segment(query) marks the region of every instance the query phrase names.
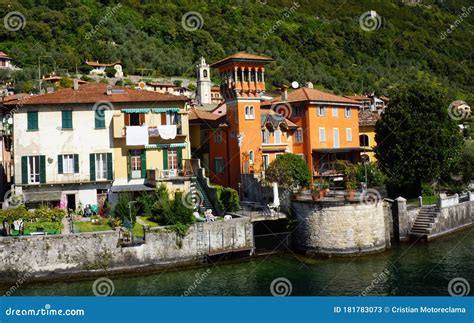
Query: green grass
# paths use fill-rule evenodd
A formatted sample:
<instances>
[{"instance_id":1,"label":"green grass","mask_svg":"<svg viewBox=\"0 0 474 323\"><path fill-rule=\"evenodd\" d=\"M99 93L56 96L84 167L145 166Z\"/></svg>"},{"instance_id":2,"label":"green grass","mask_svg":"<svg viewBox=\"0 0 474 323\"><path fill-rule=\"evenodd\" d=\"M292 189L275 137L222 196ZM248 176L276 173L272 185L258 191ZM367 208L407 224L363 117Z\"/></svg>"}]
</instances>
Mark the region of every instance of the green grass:
<instances>
[{"instance_id":1,"label":"green grass","mask_svg":"<svg viewBox=\"0 0 474 323\"><path fill-rule=\"evenodd\" d=\"M138 237L143 237L143 225L139 224L141 223L136 222L133 227L132 230L133 236ZM150 220L147 218L142 216L138 216L137 219L139 219L143 222L147 224L150 228L157 227L159 226L159 224Z\"/></svg>"},{"instance_id":2,"label":"green grass","mask_svg":"<svg viewBox=\"0 0 474 323\"><path fill-rule=\"evenodd\" d=\"M82 233L83 232L93 232L106 231L113 230L113 229L108 223L102 224L93 224L90 222L74 222L74 226L75 230Z\"/></svg>"},{"instance_id":3,"label":"green grass","mask_svg":"<svg viewBox=\"0 0 474 323\"><path fill-rule=\"evenodd\" d=\"M423 205L425 206L430 205L437 204L439 197L437 196L423 196ZM412 198L407 200L407 205L419 207L417 206L419 205L418 198Z\"/></svg>"}]
</instances>

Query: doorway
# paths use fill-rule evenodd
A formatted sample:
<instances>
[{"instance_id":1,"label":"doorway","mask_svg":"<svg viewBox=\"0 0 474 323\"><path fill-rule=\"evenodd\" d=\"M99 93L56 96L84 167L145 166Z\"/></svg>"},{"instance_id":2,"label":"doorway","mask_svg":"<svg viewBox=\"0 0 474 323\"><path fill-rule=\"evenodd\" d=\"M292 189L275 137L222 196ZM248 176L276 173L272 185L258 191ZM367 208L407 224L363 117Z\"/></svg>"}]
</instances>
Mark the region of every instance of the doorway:
<instances>
[{"instance_id":1,"label":"doorway","mask_svg":"<svg viewBox=\"0 0 474 323\"><path fill-rule=\"evenodd\" d=\"M68 210L70 209L74 211L76 210L76 195L74 194L67 194L66 196L67 202L67 206Z\"/></svg>"}]
</instances>

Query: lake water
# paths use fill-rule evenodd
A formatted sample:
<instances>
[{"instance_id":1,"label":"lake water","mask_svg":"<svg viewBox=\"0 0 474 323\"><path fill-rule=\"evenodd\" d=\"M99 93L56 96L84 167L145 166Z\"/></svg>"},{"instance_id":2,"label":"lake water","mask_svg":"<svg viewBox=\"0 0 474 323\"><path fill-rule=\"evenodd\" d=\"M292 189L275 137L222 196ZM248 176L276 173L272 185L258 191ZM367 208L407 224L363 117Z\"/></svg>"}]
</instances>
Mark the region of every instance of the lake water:
<instances>
[{"instance_id":1,"label":"lake water","mask_svg":"<svg viewBox=\"0 0 474 323\"><path fill-rule=\"evenodd\" d=\"M114 295L181 295L185 293L191 295L271 295L270 286L275 279L284 278L291 284L291 295L359 295L363 293L369 295L448 295L448 283L455 278L463 278L469 282L472 296L474 288L474 229L473 228L427 243L406 243L392 246L387 252L368 256L322 259L297 256L289 252L257 257L237 262L219 261L197 269L189 269L175 268L147 274L120 276L107 276L113 281ZM24 283L13 295L93 295L93 284L96 278L88 280L47 283ZM0 291L3 295L10 286L0 287Z\"/></svg>"}]
</instances>

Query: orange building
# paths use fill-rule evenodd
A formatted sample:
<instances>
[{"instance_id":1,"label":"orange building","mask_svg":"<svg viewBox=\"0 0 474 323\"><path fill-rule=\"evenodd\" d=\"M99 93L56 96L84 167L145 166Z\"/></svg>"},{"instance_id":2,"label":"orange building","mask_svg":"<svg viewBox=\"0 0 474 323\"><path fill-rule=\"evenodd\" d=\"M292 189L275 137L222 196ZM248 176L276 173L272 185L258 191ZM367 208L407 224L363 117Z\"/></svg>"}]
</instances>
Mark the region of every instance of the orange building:
<instances>
[{"instance_id":1,"label":"orange building","mask_svg":"<svg viewBox=\"0 0 474 323\"><path fill-rule=\"evenodd\" d=\"M275 110L284 114L297 126L294 136L292 152L303 155L312 171L314 177L324 177L337 175L335 171L335 160L346 160L353 163L358 162L360 157L358 115L360 103L354 100L317 90L310 87L302 87L288 94L287 88L283 86L281 98L277 98L262 103L262 108Z\"/></svg>"}]
</instances>

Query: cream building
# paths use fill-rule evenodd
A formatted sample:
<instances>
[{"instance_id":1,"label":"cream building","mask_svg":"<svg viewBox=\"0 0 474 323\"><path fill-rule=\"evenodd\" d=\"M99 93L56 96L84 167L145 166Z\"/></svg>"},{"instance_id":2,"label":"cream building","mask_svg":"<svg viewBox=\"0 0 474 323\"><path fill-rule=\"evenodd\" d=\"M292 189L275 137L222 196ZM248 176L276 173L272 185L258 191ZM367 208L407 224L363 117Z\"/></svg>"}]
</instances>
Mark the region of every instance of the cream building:
<instances>
[{"instance_id":1,"label":"cream building","mask_svg":"<svg viewBox=\"0 0 474 323\"><path fill-rule=\"evenodd\" d=\"M47 203L51 205L75 209L86 204L99 205L107 198L113 203L120 191L142 191L151 189L159 181L172 181L183 174L184 160L189 159L190 153L186 104L187 98L100 84L89 84L78 87L77 83L73 88L31 97L13 116L14 133L15 192L23 196L27 204ZM146 127L146 139L143 130L137 139L130 136Z\"/></svg>"}]
</instances>

